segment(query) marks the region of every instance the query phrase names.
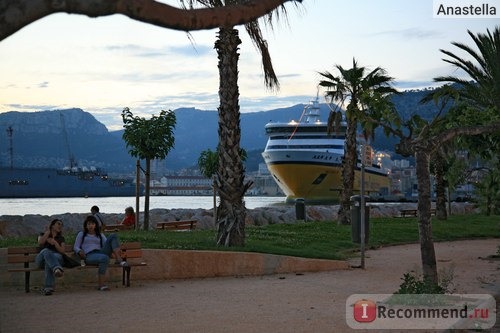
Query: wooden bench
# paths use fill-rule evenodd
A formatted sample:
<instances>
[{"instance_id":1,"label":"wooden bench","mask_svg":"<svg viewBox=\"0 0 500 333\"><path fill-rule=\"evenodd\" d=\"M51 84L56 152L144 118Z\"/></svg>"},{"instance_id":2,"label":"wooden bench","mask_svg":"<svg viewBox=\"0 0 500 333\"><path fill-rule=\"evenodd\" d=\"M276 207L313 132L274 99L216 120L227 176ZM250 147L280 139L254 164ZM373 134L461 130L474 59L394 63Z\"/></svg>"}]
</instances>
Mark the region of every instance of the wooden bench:
<instances>
[{"instance_id":1,"label":"wooden bench","mask_svg":"<svg viewBox=\"0 0 500 333\"><path fill-rule=\"evenodd\" d=\"M418 212L417 209L402 209L404 210L400 210L400 217L416 217Z\"/></svg>"},{"instance_id":2,"label":"wooden bench","mask_svg":"<svg viewBox=\"0 0 500 333\"><path fill-rule=\"evenodd\" d=\"M403 209L405 210L400 210L400 216L398 217L417 217L418 215L418 210L416 209ZM437 209L433 208L431 210L431 216L435 215L436 214L436 210Z\"/></svg>"},{"instance_id":3,"label":"wooden bench","mask_svg":"<svg viewBox=\"0 0 500 333\"><path fill-rule=\"evenodd\" d=\"M44 269L36 267L34 262L38 252L38 247L34 246L30 246L26 247L9 247L7 250L7 256L8 272L25 272L25 290L28 294L30 290L30 278L31 272L38 271L44 271ZM148 264L142 260L142 250L140 242L131 242L121 244L121 257L128 262L128 266L123 267L117 264L110 264L107 268L122 268L122 285L129 287L130 285L130 280L131 268L135 266L145 266ZM93 268L97 268L97 265L88 265L71 268L73 269L80 270ZM71 256L73 252L73 248L72 245L65 245L66 255ZM113 255L109 262L111 263L115 260Z\"/></svg>"},{"instance_id":4,"label":"wooden bench","mask_svg":"<svg viewBox=\"0 0 500 333\"><path fill-rule=\"evenodd\" d=\"M102 229L103 232L117 232L123 230L133 230L135 226L134 225L130 226L125 225L121 224L107 224L109 225L104 225L104 227Z\"/></svg>"},{"instance_id":5,"label":"wooden bench","mask_svg":"<svg viewBox=\"0 0 500 333\"><path fill-rule=\"evenodd\" d=\"M197 221L198 220L195 219L191 220L168 221L158 222L156 225L156 229L159 230L192 230L196 228Z\"/></svg>"}]
</instances>

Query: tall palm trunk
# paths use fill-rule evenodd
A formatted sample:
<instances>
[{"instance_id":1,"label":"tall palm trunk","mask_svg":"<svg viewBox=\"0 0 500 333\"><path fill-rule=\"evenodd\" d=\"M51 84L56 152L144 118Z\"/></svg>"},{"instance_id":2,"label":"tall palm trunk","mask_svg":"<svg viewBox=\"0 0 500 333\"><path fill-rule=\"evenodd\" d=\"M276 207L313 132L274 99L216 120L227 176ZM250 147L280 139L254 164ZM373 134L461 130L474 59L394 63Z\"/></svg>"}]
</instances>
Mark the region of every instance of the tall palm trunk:
<instances>
[{"instance_id":1,"label":"tall palm trunk","mask_svg":"<svg viewBox=\"0 0 500 333\"><path fill-rule=\"evenodd\" d=\"M221 28L215 46L218 55L219 81L219 91L220 105L218 109L219 121L218 125L219 145L219 159L217 177L217 191L220 197L220 204L217 210L217 244L227 246L244 246L246 209L243 201L244 195L249 186L248 184L244 185L244 168L240 154L240 122L238 76L238 61L239 57L238 48L241 43L238 30L231 28Z\"/></svg>"},{"instance_id":2,"label":"tall palm trunk","mask_svg":"<svg viewBox=\"0 0 500 333\"><path fill-rule=\"evenodd\" d=\"M425 151L422 149L418 149L415 154L416 160L416 169L418 185L418 190L419 234L421 250L421 257L423 273L424 277L433 283L438 284L438 278L435 251L432 238L431 215L431 202L430 193L431 193L429 164L430 158L429 152Z\"/></svg>"},{"instance_id":3,"label":"tall palm trunk","mask_svg":"<svg viewBox=\"0 0 500 333\"><path fill-rule=\"evenodd\" d=\"M342 172L342 179L341 202L340 208L338 214L338 224L351 224L350 211L350 199L353 193L354 179L357 157L356 148L357 150L356 137L356 129L357 121L355 116L353 110L350 110L352 103L347 107L347 126L344 151L345 151L344 156Z\"/></svg>"}]
</instances>

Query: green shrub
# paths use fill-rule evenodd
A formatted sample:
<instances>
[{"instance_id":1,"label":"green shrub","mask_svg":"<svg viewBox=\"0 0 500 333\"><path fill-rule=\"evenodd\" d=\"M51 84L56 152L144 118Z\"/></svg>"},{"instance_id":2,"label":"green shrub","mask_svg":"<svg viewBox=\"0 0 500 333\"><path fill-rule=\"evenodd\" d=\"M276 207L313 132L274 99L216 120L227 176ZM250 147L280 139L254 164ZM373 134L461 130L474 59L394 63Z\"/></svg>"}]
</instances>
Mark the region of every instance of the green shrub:
<instances>
[{"instance_id":1,"label":"green shrub","mask_svg":"<svg viewBox=\"0 0 500 333\"><path fill-rule=\"evenodd\" d=\"M440 272L441 279L438 284L430 281L428 277L422 276L414 272L405 273L402 279L403 281L400 286L399 290L394 293L397 294L445 294L454 292L453 285L453 269L447 272Z\"/></svg>"}]
</instances>

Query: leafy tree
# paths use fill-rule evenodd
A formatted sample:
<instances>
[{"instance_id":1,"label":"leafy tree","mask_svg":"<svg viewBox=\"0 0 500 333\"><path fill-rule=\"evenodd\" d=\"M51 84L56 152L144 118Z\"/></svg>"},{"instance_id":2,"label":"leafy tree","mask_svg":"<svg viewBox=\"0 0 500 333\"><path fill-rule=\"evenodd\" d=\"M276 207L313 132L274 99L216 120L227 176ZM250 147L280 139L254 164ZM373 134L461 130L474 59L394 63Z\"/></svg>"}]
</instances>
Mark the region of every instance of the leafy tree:
<instances>
[{"instance_id":1,"label":"leafy tree","mask_svg":"<svg viewBox=\"0 0 500 333\"><path fill-rule=\"evenodd\" d=\"M240 138L241 134L238 77L238 63L239 55L238 50L241 43L238 30L228 26L219 28L215 45L218 56L219 80L219 93L220 105L218 109L219 120L218 125L219 142L218 149L218 170L216 176L216 188L220 198L220 202L217 212L217 244L225 246L245 246L245 229L246 209L243 199L245 193L253 182L245 182L244 175L244 167L241 157ZM254 44L261 54L266 88L278 88L278 80L273 68L267 45L257 21L252 21L244 25L246 30ZM211 8L215 8L234 5L238 0L181 0L182 3L191 7L199 5ZM268 15L268 22L272 22L273 12ZM284 6L280 7L284 12Z\"/></svg>"},{"instance_id":2,"label":"leafy tree","mask_svg":"<svg viewBox=\"0 0 500 333\"><path fill-rule=\"evenodd\" d=\"M497 160L496 168L489 169L487 174L483 177L479 183L475 184L476 193L479 199L478 202L480 208L485 214L489 216L493 214L496 215L500 215L500 166Z\"/></svg>"},{"instance_id":3,"label":"leafy tree","mask_svg":"<svg viewBox=\"0 0 500 333\"><path fill-rule=\"evenodd\" d=\"M208 177L206 178L211 178L216 174L217 170L218 160L218 156L217 151L212 151L211 149L207 149L207 150L201 152L201 153L198 159L198 165L199 169L203 176Z\"/></svg>"},{"instance_id":4,"label":"leafy tree","mask_svg":"<svg viewBox=\"0 0 500 333\"><path fill-rule=\"evenodd\" d=\"M354 58L353 65L351 69L345 69L339 65L334 66L340 75L334 75L327 71L319 73L324 79L318 84L326 89L325 95L332 103L342 107L347 103L345 115L347 126L342 173L342 179L341 202L339 212L339 224L350 224L350 198L353 194L354 178L354 172L357 162L357 130L358 120L362 114L375 111L369 109L383 108L387 107L389 103L384 97L391 93L396 93L396 90L390 86L393 78L389 77L383 69L378 67L370 72L364 67L359 66ZM339 109L337 109L329 116L329 126L331 129L333 121L337 123L342 119ZM364 123L365 135L373 135L373 123L368 122Z\"/></svg>"},{"instance_id":5,"label":"leafy tree","mask_svg":"<svg viewBox=\"0 0 500 333\"><path fill-rule=\"evenodd\" d=\"M8 0L0 0L0 40L4 39L18 31L25 26L46 16L56 13L82 14L92 18L117 14L122 14L132 19L170 29L188 31L195 30L210 29L223 26L228 27L249 22L269 13L286 2L299 0L250 0L243 3L235 2L230 6L214 8L191 9L189 10L181 9L153 0L144 0L131 2L127 0L103 1L74 0L56 1Z\"/></svg>"},{"instance_id":6,"label":"leafy tree","mask_svg":"<svg viewBox=\"0 0 500 333\"><path fill-rule=\"evenodd\" d=\"M217 219L217 208L216 197L215 180L215 176L217 171L218 165L218 155L217 151L213 151L209 149L208 150L202 151L198 159L198 167L203 176L212 179L213 198L214 226L216 223Z\"/></svg>"},{"instance_id":7,"label":"leafy tree","mask_svg":"<svg viewBox=\"0 0 500 333\"><path fill-rule=\"evenodd\" d=\"M145 180L145 194L144 227L145 231L149 229L149 207L150 185L150 178L151 160L156 159L164 160L175 143L173 131L176 124L176 117L174 112L162 110L158 116L153 116L149 119L134 116L127 106L122 112L122 118L125 130L123 134L123 138L129 148L130 155L140 159L145 159L146 163Z\"/></svg>"},{"instance_id":8,"label":"leafy tree","mask_svg":"<svg viewBox=\"0 0 500 333\"><path fill-rule=\"evenodd\" d=\"M431 196L429 164L431 154L439 147L455 138L489 134L498 137L500 127L499 110L497 102L499 96L491 93L495 91L499 92L500 86L500 28L496 28L494 33L480 34L475 36L469 32L481 53L477 53L469 47L459 47L465 50L479 63L479 67L474 66L471 61L459 58L448 51L441 51L454 59L451 63L460 68L471 69L471 77L475 80L475 84L453 77L446 77L450 82L454 82L457 86L444 85L432 97L435 101L445 103L449 98L456 102L461 101L465 103L465 107L461 107L460 111L464 113L464 117L445 117L439 112L433 120L428 122L417 116L413 116L410 120L403 122L395 112L387 111L378 119L365 117L365 120L384 127L385 131L391 133L399 138L400 142L396 146L396 152L404 156L415 156L418 187L418 219L422 266L424 277L437 285L438 279L435 252L432 238L431 217ZM476 119L476 123L463 121L470 117ZM407 129L405 133L398 124L403 124ZM438 81L444 81L444 78L437 78ZM443 124L447 126L443 131Z\"/></svg>"}]
</instances>

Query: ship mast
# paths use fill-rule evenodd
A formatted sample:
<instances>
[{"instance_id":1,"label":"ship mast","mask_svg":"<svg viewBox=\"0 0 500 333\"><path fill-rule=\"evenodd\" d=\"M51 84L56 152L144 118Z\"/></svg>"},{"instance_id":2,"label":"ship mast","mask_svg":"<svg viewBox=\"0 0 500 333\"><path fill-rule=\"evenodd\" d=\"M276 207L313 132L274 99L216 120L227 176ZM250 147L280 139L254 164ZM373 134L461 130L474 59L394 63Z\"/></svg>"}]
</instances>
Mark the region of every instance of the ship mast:
<instances>
[{"instance_id":1,"label":"ship mast","mask_svg":"<svg viewBox=\"0 0 500 333\"><path fill-rule=\"evenodd\" d=\"M61 111L60 114L60 118L66 147L68 151L69 162L70 164L70 168L76 167L77 166L74 156L72 155L69 143L68 135L65 123L64 116Z\"/></svg>"},{"instance_id":2,"label":"ship mast","mask_svg":"<svg viewBox=\"0 0 500 333\"><path fill-rule=\"evenodd\" d=\"M13 169L13 130L12 126L10 126L6 129L9 139L9 150L8 148L10 159L10 168Z\"/></svg>"}]
</instances>

